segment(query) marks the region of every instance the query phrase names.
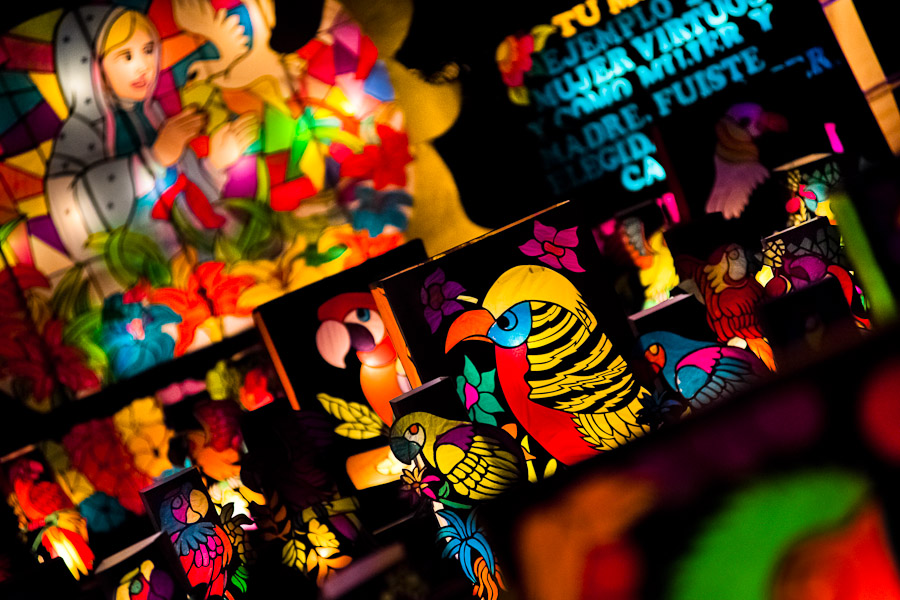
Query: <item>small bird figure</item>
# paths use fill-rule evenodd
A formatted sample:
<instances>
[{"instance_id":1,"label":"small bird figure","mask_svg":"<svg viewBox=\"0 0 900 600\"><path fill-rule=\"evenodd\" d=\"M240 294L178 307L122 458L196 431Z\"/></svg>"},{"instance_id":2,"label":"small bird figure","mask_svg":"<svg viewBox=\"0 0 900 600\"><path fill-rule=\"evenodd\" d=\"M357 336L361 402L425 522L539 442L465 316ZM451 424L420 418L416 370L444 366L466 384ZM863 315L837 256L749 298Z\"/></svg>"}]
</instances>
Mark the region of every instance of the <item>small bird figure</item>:
<instances>
[{"instance_id":1,"label":"small bird figure","mask_svg":"<svg viewBox=\"0 0 900 600\"><path fill-rule=\"evenodd\" d=\"M40 529L34 544L40 542L52 558L61 557L76 580L82 575L86 575L93 566L94 555L87 543L88 538L87 523L74 507L71 500L59 484L46 478L44 466L40 462L26 457L19 460L10 470L10 477L17 502L23 513L29 521L29 530Z\"/></svg>"},{"instance_id":2,"label":"small bird figure","mask_svg":"<svg viewBox=\"0 0 900 600\"><path fill-rule=\"evenodd\" d=\"M728 397L750 386L765 376L769 371L758 357L746 349L726 346L712 342L696 341L667 331L658 331L641 336L640 343L646 358L655 372L661 375L672 389L678 392L695 410Z\"/></svg>"},{"instance_id":3,"label":"small bird figure","mask_svg":"<svg viewBox=\"0 0 900 600\"><path fill-rule=\"evenodd\" d=\"M232 546L224 529L215 523L203 520L210 510L210 504L206 494L195 488L189 482L168 493L159 507L160 527L169 535L184 570L192 587L202 585L206 586L205 598L224 596L227 579L226 568L232 557Z\"/></svg>"},{"instance_id":4,"label":"small bird figure","mask_svg":"<svg viewBox=\"0 0 900 600\"><path fill-rule=\"evenodd\" d=\"M520 265L505 272L494 282L482 303L483 308L470 310L458 316L449 329L445 346L447 352L464 340L478 340L494 344L498 376L504 396L515 417L534 439L560 462L570 465L625 443L650 429L636 418L643 406L641 400L650 395L636 380L630 368L602 330L576 287L560 273L543 266Z\"/></svg>"},{"instance_id":5,"label":"small bird figure","mask_svg":"<svg viewBox=\"0 0 900 600\"><path fill-rule=\"evenodd\" d=\"M656 230L647 238L644 223L639 219L631 217L624 220L617 229L623 244L634 264L639 270L639 280L645 291L644 309L649 308L667 299L671 289L677 286L679 282L672 255L665 241L663 228Z\"/></svg>"},{"instance_id":6,"label":"small bird figure","mask_svg":"<svg viewBox=\"0 0 900 600\"><path fill-rule=\"evenodd\" d=\"M699 293L699 300L706 305L708 323L720 342L733 346L746 347L762 360L766 367L774 372L775 366L771 348L761 332L755 309L765 296L765 290L751 274L745 250L738 244L730 244L716 249L705 262L688 256L679 257L675 263L682 280L693 280Z\"/></svg>"},{"instance_id":7,"label":"small bird figure","mask_svg":"<svg viewBox=\"0 0 900 600\"><path fill-rule=\"evenodd\" d=\"M754 189L769 178L769 170L759 162L760 152L755 142L763 133L787 131L787 120L780 115L764 111L762 107L753 103L741 103L731 107L716 125L717 142L714 159L715 165L715 179L711 193L706 205L706 213L722 212L726 219L738 218L745 208Z\"/></svg>"},{"instance_id":8,"label":"small bird figure","mask_svg":"<svg viewBox=\"0 0 900 600\"><path fill-rule=\"evenodd\" d=\"M399 366L398 357L375 305L373 296L369 292L357 293L339 294L319 307L318 318L322 322L316 334L316 344L321 357L331 365L342 369L346 368L345 357L352 348L360 362L360 383L364 396L381 419L388 425L394 421L390 401L410 389L409 382Z\"/></svg>"},{"instance_id":9,"label":"small bird figure","mask_svg":"<svg viewBox=\"0 0 900 600\"><path fill-rule=\"evenodd\" d=\"M445 419L428 413L414 412L397 419L391 430L390 447L395 457L402 463L413 464L417 457L421 456L427 465L446 480L457 494L471 501L489 500L501 494L516 484L521 479L523 461L514 442L500 429L489 425Z\"/></svg>"}]
</instances>

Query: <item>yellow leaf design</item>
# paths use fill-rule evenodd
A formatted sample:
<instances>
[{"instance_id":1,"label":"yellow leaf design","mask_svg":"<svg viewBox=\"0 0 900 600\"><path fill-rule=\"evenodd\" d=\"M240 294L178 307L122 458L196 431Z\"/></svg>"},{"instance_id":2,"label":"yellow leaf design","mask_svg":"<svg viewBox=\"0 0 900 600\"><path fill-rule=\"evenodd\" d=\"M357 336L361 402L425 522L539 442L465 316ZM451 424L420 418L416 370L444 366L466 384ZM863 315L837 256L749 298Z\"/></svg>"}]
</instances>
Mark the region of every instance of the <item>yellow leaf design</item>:
<instances>
[{"instance_id":1,"label":"yellow leaf design","mask_svg":"<svg viewBox=\"0 0 900 600\"><path fill-rule=\"evenodd\" d=\"M306 548L302 541L298 539L291 539L284 545L282 552L282 561L285 565L305 571Z\"/></svg>"},{"instance_id":2,"label":"yellow leaf design","mask_svg":"<svg viewBox=\"0 0 900 600\"><path fill-rule=\"evenodd\" d=\"M372 439L381 435L381 431L373 431L365 427L367 426L357 423L344 423L334 428L337 434L348 438L357 440Z\"/></svg>"},{"instance_id":3,"label":"yellow leaf design","mask_svg":"<svg viewBox=\"0 0 900 600\"><path fill-rule=\"evenodd\" d=\"M334 430L337 434L353 439L371 439L387 433L387 427L374 411L362 404L351 402L322 393L317 395L318 400L329 414L344 422Z\"/></svg>"}]
</instances>

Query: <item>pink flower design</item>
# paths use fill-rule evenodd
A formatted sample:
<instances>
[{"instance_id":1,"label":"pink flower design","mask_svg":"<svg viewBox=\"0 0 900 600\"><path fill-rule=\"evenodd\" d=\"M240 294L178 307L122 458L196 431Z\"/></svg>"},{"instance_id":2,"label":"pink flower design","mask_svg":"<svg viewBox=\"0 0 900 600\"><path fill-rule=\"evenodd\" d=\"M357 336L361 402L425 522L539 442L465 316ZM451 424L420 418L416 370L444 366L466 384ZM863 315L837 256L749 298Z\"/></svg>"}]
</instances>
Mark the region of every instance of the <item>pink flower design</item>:
<instances>
[{"instance_id":1,"label":"pink flower design","mask_svg":"<svg viewBox=\"0 0 900 600\"><path fill-rule=\"evenodd\" d=\"M534 238L519 247L524 254L531 257L537 257L542 262L556 269L564 268L573 272L585 272L578 262L574 248L578 247L577 226L559 231L550 226L545 226L535 219L534 226Z\"/></svg>"}]
</instances>

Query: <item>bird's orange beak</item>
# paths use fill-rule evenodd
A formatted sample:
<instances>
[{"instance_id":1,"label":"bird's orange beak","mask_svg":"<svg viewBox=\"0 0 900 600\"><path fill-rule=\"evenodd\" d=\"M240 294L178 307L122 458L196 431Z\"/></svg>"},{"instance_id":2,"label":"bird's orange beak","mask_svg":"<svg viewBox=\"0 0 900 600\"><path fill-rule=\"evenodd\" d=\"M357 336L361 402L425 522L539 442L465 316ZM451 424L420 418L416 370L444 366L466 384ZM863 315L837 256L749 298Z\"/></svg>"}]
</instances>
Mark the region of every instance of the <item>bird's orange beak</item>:
<instances>
[{"instance_id":1,"label":"bird's orange beak","mask_svg":"<svg viewBox=\"0 0 900 600\"><path fill-rule=\"evenodd\" d=\"M468 311L456 318L449 329L445 346L445 353L448 352L459 343L465 340L479 340L494 343L491 339L487 337L488 331L495 322L494 318L486 309L478 309Z\"/></svg>"},{"instance_id":2,"label":"bird's orange beak","mask_svg":"<svg viewBox=\"0 0 900 600\"><path fill-rule=\"evenodd\" d=\"M652 344L645 352L645 357L655 372L658 373L662 370L665 365L666 359L666 355L664 350L660 344Z\"/></svg>"}]
</instances>

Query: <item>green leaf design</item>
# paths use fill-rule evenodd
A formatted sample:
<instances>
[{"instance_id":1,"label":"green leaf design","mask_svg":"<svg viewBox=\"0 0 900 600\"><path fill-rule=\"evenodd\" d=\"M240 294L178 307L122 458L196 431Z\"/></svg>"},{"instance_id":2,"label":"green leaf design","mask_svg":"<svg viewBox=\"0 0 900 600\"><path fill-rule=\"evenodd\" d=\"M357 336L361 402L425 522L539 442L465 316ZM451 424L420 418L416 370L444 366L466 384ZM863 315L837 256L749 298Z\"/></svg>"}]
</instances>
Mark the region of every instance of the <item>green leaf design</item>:
<instances>
[{"instance_id":1,"label":"green leaf design","mask_svg":"<svg viewBox=\"0 0 900 600\"><path fill-rule=\"evenodd\" d=\"M478 403L471 408L469 412L470 417L474 422L497 426L497 419L492 415L479 408Z\"/></svg>"},{"instance_id":2,"label":"green leaf design","mask_svg":"<svg viewBox=\"0 0 900 600\"><path fill-rule=\"evenodd\" d=\"M271 245L273 235L276 230L274 212L267 202L262 203L247 199L230 199L224 204L230 209L245 213L248 219L234 245L236 251L241 259L259 259Z\"/></svg>"},{"instance_id":3,"label":"green leaf design","mask_svg":"<svg viewBox=\"0 0 900 600\"><path fill-rule=\"evenodd\" d=\"M243 564L240 564L231 578L231 583L243 593L246 593L248 588L247 582L248 576L247 570Z\"/></svg>"},{"instance_id":4,"label":"green leaf design","mask_svg":"<svg viewBox=\"0 0 900 600\"><path fill-rule=\"evenodd\" d=\"M389 431L387 427L374 411L365 405L353 402L348 402L342 399L321 393L316 396L327 413L344 422L334 430L340 435L353 439L370 439L383 435L387 435Z\"/></svg>"},{"instance_id":5,"label":"green leaf design","mask_svg":"<svg viewBox=\"0 0 900 600\"><path fill-rule=\"evenodd\" d=\"M479 399L476 405L478 408L486 413L496 413L503 412L503 408L492 394L486 393L481 393Z\"/></svg>"},{"instance_id":6,"label":"green leaf design","mask_svg":"<svg viewBox=\"0 0 900 600\"><path fill-rule=\"evenodd\" d=\"M481 376L478 372L477 369L470 359L466 355L463 371L463 375L467 382L477 387L481 381Z\"/></svg>"},{"instance_id":7,"label":"green leaf design","mask_svg":"<svg viewBox=\"0 0 900 600\"><path fill-rule=\"evenodd\" d=\"M484 393L493 393L495 389L495 379L496 369L492 369L492 370L482 373L480 377L480 383L477 387L477 391Z\"/></svg>"},{"instance_id":8,"label":"green leaf design","mask_svg":"<svg viewBox=\"0 0 900 600\"><path fill-rule=\"evenodd\" d=\"M108 367L108 356L96 341L96 336L102 324L102 312L99 307L80 314L69 321L63 329L63 344L77 348L86 356L88 365L91 369L105 373Z\"/></svg>"},{"instance_id":9,"label":"green leaf design","mask_svg":"<svg viewBox=\"0 0 900 600\"><path fill-rule=\"evenodd\" d=\"M8 237L15 229L19 224L26 220L26 216L19 215L10 221L0 226L0 244L6 241Z\"/></svg>"},{"instance_id":10,"label":"green leaf design","mask_svg":"<svg viewBox=\"0 0 900 600\"><path fill-rule=\"evenodd\" d=\"M108 269L115 279L125 287L131 287L143 279L147 279L153 287L164 287L171 284L171 274L168 262L153 239L143 234L129 230L127 227L120 227L108 232L97 232L90 235L87 241L88 247L104 257Z\"/></svg>"},{"instance_id":11,"label":"green leaf design","mask_svg":"<svg viewBox=\"0 0 900 600\"><path fill-rule=\"evenodd\" d=\"M50 299L50 306L54 314L65 322L69 322L77 316L90 310L91 304L89 290L89 281L83 277L83 267L75 267L67 270L55 288Z\"/></svg>"}]
</instances>

